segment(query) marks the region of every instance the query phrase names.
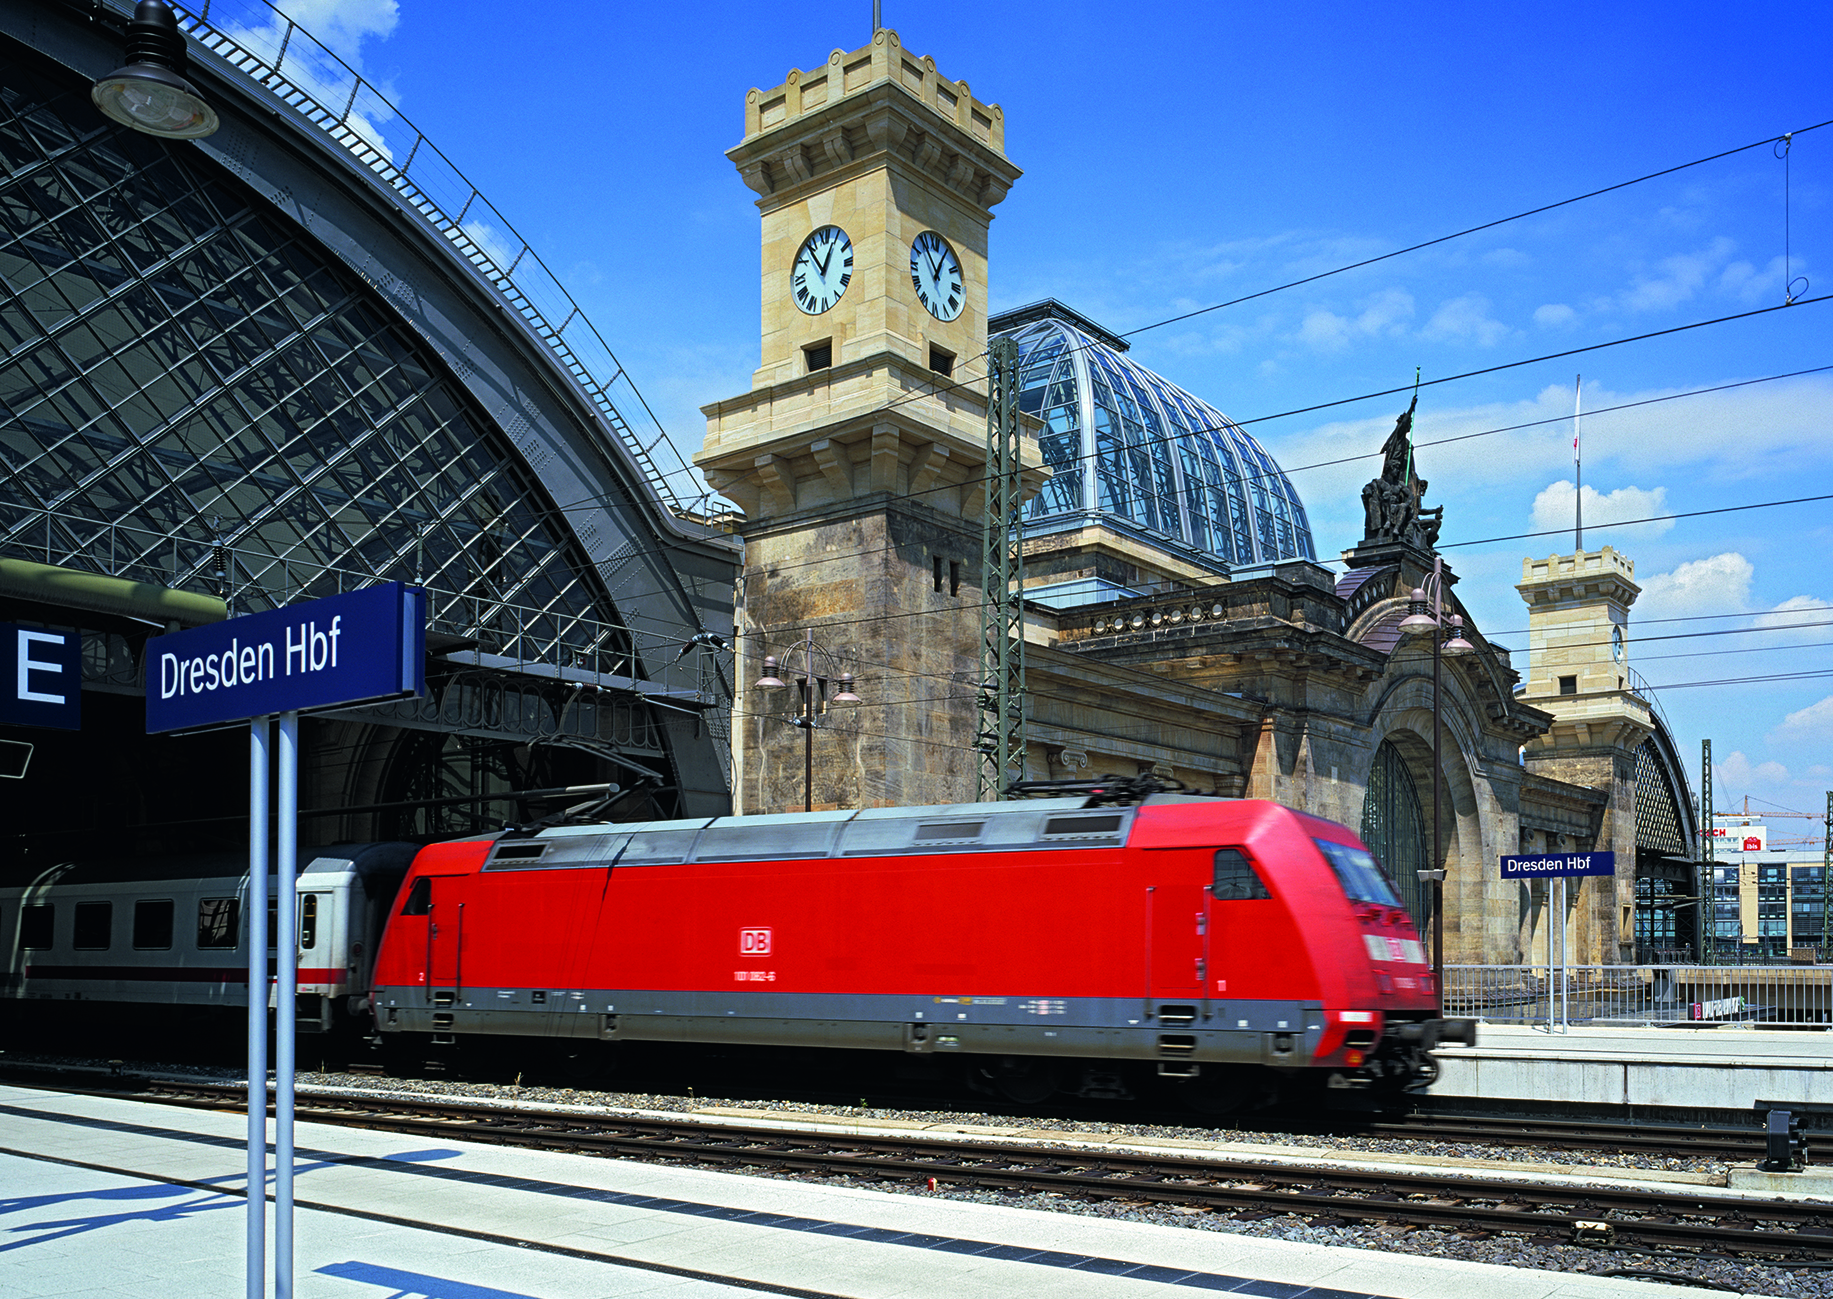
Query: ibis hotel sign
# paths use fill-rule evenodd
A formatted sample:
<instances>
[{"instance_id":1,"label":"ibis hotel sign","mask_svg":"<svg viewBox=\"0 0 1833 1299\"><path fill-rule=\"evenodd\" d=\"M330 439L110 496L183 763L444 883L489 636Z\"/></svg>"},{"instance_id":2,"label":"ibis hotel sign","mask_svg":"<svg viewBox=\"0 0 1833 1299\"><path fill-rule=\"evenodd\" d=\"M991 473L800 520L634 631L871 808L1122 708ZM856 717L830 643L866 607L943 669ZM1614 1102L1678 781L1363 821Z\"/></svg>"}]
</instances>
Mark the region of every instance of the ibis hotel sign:
<instances>
[{"instance_id":1,"label":"ibis hotel sign","mask_svg":"<svg viewBox=\"0 0 1833 1299\"><path fill-rule=\"evenodd\" d=\"M147 731L151 733L190 729L265 716L423 693L424 688L425 592L396 583L385 584L149 639L146 654Z\"/></svg>"},{"instance_id":2,"label":"ibis hotel sign","mask_svg":"<svg viewBox=\"0 0 1833 1299\"><path fill-rule=\"evenodd\" d=\"M1560 878L1582 876L1606 876L1615 874L1615 853L1606 851L1567 854L1505 855L1500 858L1502 879Z\"/></svg>"}]
</instances>

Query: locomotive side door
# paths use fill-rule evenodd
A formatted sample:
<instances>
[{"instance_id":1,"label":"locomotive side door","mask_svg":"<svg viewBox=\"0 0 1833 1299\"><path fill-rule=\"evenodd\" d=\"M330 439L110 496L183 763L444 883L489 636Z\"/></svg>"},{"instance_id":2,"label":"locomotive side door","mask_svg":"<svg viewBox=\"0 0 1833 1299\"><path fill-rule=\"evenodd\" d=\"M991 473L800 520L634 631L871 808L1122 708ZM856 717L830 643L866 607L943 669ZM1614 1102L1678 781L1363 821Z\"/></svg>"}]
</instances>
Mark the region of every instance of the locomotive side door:
<instances>
[{"instance_id":1,"label":"locomotive side door","mask_svg":"<svg viewBox=\"0 0 1833 1299\"><path fill-rule=\"evenodd\" d=\"M462 950L465 904L458 898L461 876L431 877L431 907L429 914L427 985L436 1004L444 999L442 995L449 992L455 1001L462 978Z\"/></svg>"},{"instance_id":2,"label":"locomotive side door","mask_svg":"<svg viewBox=\"0 0 1833 1299\"><path fill-rule=\"evenodd\" d=\"M457 898L459 876L422 876L413 883L398 918L422 917L423 932L419 943L417 981L422 985L425 1004L444 1004L455 999L462 972L462 936L464 903ZM400 925L403 939L412 943L413 937L406 923Z\"/></svg>"},{"instance_id":3,"label":"locomotive side door","mask_svg":"<svg viewBox=\"0 0 1833 1299\"><path fill-rule=\"evenodd\" d=\"M1165 868L1152 873L1160 882L1148 886L1146 899L1148 935L1147 958L1147 998L1191 1000L1202 996L1207 975L1208 953L1208 880L1189 880L1190 875L1203 875L1208 853L1198 854L1204 861L1194 864L1190 853L1180 851L1152 854Z\"/></svg>"}]
</instances>

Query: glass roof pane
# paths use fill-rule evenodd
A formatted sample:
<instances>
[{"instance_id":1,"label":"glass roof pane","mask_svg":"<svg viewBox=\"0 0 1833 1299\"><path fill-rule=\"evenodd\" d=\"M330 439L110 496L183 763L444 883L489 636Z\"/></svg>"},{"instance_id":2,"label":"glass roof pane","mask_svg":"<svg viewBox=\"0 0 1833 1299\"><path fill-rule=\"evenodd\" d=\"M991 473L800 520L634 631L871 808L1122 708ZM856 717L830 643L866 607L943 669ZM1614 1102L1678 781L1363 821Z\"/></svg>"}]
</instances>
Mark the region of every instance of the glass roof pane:
<instances>
[{"instance_id":1,"label":"glass roof pane","mask_svg":"<svg viewBox=\"0 0 1833 1299\"><path fill-rule=\"evenodd\" d=\"M1127 357L1123 341L1057 303L1042 303L993 319L992 332L1009 334L1020 346L1020 405L1046 422L1039 444L1054 476L1027 507L1027 521L1102 515L1159 533L1169 544L1241 566L1313 555L1311 534L1299 498L1286 477L1257 441L1213 407ZM1083 464L1092 467L1092 492L1085 498ZM1083 427L1081 399L1087 399L1092 425Z\"/></svg>"}]
</instances>

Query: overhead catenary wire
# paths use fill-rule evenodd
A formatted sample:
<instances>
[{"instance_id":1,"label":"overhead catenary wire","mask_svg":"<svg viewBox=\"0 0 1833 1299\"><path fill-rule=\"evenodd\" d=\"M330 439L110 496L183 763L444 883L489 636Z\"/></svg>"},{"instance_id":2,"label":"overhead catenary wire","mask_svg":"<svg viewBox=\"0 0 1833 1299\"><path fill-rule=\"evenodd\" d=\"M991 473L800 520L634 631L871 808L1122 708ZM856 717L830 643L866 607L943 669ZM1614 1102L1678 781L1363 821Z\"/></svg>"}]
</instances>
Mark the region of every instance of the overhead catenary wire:
<instances>
[{"instance_id":1,"label":"overhead catenary wire","mask_svg":"<svg viewBox=\"0 0 1833 1299\"><path fill-rule=\"evenodd\" d=\"M1124 339L1362 268L1568 206L1753 150L1833 125L1833 118L1780 135L1770 135L1752 142L1500 218L1385 253L1238 297L1162 319L1117 335ZM889 409L921 397L915 394L880 409ZM937 394L965 386L959 383L932 390ZM985 358L984 351L969 359L967 365Z\"/></svg>"},{"instance_id":2,"label":"overhead catenary wire","mask_svg":"<svg viewBox=\"0 0 1833 1299\"><path fill-rule=\"evenodd\" d=\"M1714 515L1728 512L1745 511L1829 500L1833 500L1833 493L1816 496L1709 509L1613 523L1611 527ZM816 625L824 630L906 618L931 616L940 611L931 608L872 615L862 618L831 620ZM1530 532L1486 539L1480 542L1440 544L1442 549L1450 545L1493 544L1499 542L1549 535L1545 532ZM953 604L948 611L965 613L980 608L980 601ZM1758 617L1787 616L1786 612L1780 615L1773 613L1740 615ZM1749 630L1789 629L1790 624L1775 628L1754 628ZM1562 528L1551 532L1562 533L1566 530ZM1802 612L1817 612L1817 609Z\"/></svg>"},{"instance_id":3,"label":"overhead catenary wire","mask_svg":"<svg viewBox=\"0 0 1833 1299\"><path fill-rule=\"evenodd\" d=\"M1824 372L1833 370L1833 364L1684 391L1596 409L1589 413L1594 417L1600 415ZM1439 446L1543 426L1566 422L1571 416L1561 415L1416 443L1421 447ZM793 563L772 563L771 570L779 572L883 554L898 548L894 544L838 554L826 554ZM1380 457L1381 449L1377 449L1276 471L1288 475ZM969 486L978 480L970 479L963 482L928 488L919 493L909 493L900 499L907 500ZM1245 485L1269 479L1275 475L1262 471L1242 475L1240 481ZM1144 439L1148 443L1173 441L1179 434ZM1071 458L1062 464L1075 464L1094 458L1093 454ZM1212 425L1190 430L1196 433L1224 431ZM1342 563L1333 557L1312 561L1324 564ZM1617 525L1593 523L1594 528Z\"/></svg>"}]
</instances>

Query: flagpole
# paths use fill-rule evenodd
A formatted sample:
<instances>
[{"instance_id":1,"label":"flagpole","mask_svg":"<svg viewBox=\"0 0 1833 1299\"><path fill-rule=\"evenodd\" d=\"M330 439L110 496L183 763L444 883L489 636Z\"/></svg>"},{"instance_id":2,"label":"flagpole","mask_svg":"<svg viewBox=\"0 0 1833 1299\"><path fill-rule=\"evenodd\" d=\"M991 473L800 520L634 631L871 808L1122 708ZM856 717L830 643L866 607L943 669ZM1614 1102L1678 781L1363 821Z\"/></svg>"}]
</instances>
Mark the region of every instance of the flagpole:
<instances>
[{"instance_id":1,"label":"flagpole","mask_svg":"<svg viewBox=\"0 0 1833 1299\"><path fill-rule=\"evenodd\" d=\"M1575 540L1577 552L1583 553L1582 528L1582 461L1580 449L1580 410L1582 394L1582 374L1575 377L1574 436L1575 476L1576 481L1575 496Z\"/></svg>"}]
</instances>

